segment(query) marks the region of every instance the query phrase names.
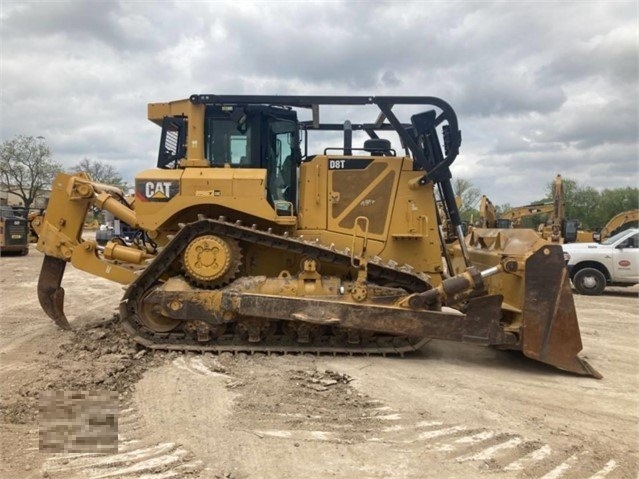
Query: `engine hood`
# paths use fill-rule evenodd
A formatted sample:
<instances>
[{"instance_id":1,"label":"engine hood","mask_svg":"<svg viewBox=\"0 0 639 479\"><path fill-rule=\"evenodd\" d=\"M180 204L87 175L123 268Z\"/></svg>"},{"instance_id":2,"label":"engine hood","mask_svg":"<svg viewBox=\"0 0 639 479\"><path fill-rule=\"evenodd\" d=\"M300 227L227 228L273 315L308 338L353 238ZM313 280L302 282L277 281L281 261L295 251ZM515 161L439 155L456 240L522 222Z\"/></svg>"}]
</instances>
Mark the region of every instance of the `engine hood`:
<instances>
[{"instance_id":1,"label":"engine hood","mask_svg":"<svg viewBox=\"0 0 639 479\"><path fill-rule=\"evenodd\" d=\"M609 249L612 245L602 245L598 243L593 242L591 243L576 243L566 244L562 245L563 250L567 252L588 251L593 251L599 249Z\"/></svg>"}]
</instances>

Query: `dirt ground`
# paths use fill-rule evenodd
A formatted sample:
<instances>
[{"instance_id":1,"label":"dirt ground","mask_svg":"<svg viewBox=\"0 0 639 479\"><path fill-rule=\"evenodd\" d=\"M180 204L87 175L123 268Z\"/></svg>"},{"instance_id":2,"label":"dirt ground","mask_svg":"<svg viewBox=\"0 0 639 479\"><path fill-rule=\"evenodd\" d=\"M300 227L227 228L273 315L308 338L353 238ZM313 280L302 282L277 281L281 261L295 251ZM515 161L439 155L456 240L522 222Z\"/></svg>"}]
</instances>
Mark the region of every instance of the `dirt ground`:
<instances>
[{"instance_id":1,"label":"dirt ground","mask_svg":"<svg viewBox=\"0 0 639 479\"><path fill-rule=\"evenodd\" d=\"M639 474L639 375L639 312L638 288L616 290L599 297L575 296L584 347L582 355L605 376L600 380L571 376L511 353L470 345L433 341L418 352L402 358L184 354L151 352L139 348L120 331L114 314L123 288L69 267L62 283L66 290L66 312L75 330L62 332L41 312L36 295L36 284L42 257L33 247L27 257L0 257L0 412L0 478L200 478L204 479L319 478L441 478L472 477L525 478L636 478ZM117 454L40 453L38 399L42 391L118 391L120 407L118 416L119 448Z\"/></svg>"}]
</instances>

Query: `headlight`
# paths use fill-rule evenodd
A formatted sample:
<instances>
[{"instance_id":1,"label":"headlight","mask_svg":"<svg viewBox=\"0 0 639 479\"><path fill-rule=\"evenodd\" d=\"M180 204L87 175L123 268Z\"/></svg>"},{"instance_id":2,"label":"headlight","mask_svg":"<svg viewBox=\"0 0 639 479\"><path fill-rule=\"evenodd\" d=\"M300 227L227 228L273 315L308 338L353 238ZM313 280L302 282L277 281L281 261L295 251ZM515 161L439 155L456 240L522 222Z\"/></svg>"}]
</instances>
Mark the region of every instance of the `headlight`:
<instances>
[{"instance_id":1,"label":"headlight","mask_svg":"<svg viewBox=\"0 0 639 479\"><path fill-rule=\"evenodd\" d=\"M565 251L564 250L563 255L564 259L567 264L570 261L571 257L569 253Z\"/></svg>"}]
</instances>

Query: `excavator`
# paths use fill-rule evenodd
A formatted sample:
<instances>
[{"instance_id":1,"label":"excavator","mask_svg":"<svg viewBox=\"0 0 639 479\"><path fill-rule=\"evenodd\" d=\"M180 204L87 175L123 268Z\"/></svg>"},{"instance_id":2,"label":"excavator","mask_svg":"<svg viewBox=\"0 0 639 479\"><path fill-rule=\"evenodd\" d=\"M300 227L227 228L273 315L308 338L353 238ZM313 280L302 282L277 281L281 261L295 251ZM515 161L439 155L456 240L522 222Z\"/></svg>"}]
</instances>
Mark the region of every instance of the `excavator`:
<instances>
[{"instance_id":1,"label":"excavator","mask_svg":"<svg viewBox=\"0 0 639 479\"><path fill-rule=\"evenodd\" d=\"M553 213L555 208L553 203L533 204L511 208L500 215L498 215L495 207L486 195L482 195L479 208L480 224L482 228L518 228L522 227L522 221L524 218L538 214L544 214Z\"/></svg>"},{"instance_id":2,"label":"excavator","mask_svg":"<svg viewBox=\"0 0 639 479\"><path fill-rule=\"evenodd\" d=\"M516 207L506 211L502 214L500 219L504 221L512 227L517 228L522 227L522 219L539 214L552 214L555 209L554 203L543 203L541 204L533 204Z\"/></svg>"},{"instance_id":3,"label":"excavator","mask_svg":"<svg viewBox=\"0 0 639 479\"><path fill-rule=\"evenodd\" d=\"M577 241L578 235L579 221L574 219L567 219L564 196L563 180L559 173L552 184L553 208L551 213L546 223L539 226L538 230L543 238L556 243L571 243Z\"/></svg>"},{"instance_id":4,"label":"excavator","mask_svg":"<svg viewBox=\"0 0 639 479\"><path fill-rule=\"evenodd\" d=\"M599 242L603 241L609 237L624 229L628 228L630 226L639 226L639 209L635 209L622 212L612 217L604 227L598 232L592 233L592 240Z\"/></svg>"},{"instance_id":5,"label":"excavator","mask_svg":"<svg viewBox=\"0 0 639 479\"><path fill-rule=\"evenodd\" d=\"M552 186L553 201L546 203L536 203L512 208L499 215L492 203L484 194L481 199L479 212L481 225L486 228L522 228L522 219L539 214L549 214L548 218L545 223L540 224L537 230L541 237L554 243L568 243L580 241L580 231L578 231L579 221L566 219L562 175L557 175Z\"/></svg>"},{"instance_id":6,"label":"excavator","mask_svg":"<svg viewBox=\"0 0 639 479\"><path fill-rule=\"evenodd\" d=\"M65 313L62 281L66 264L125 286L119 309L122 327L139 343L147 348L184 351L399 355L419 349L431 339L465 342L520 352L527 357L576 374L598 378L602 376L579 355L583 344L561 246L542 239L533 230L476 228L465 237L451 182L450 167L460 152L461 135L456 114L448 102L430 96L288 96L195 94L184 100L148 104L148 118L161 128L157 167L139 172L135 179L135 195L127 196L116 187L95 182L86 174L59 174L54 180L48 208L39 227L37 249L45 254L37 288L41 307L61 328L71 328ZM83 220L90 207L106 210L138 232L131 243L114 238L103 246L82 237ZM378 114L370 123L334 119L339 111L362 118L373 110ZM450 221L452 234L443 235L442 222ZM320 112L327 109L332 121L321 121Z\"/></svg>"},{"instance_id":7,"label":"excavator","mask_svg":"<svg viewBox=\"0 0 639 479\"><path fill-rule=\"evenodd\" d=\"M498 216L497 211L493 204L485 194L481 196L479 208L479 221L477 225L482 228L508 228L512 226L506 222L500 222Z\"/></svg>"}]
</instances>

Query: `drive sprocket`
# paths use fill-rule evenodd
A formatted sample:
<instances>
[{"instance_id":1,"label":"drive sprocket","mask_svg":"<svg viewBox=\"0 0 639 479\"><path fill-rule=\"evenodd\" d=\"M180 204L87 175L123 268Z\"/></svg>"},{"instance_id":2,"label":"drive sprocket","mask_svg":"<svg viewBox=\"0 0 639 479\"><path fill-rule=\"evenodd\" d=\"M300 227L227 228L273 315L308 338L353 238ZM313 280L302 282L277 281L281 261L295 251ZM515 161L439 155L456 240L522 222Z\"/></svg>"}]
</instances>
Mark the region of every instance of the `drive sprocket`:
<instances>
[{"instance_id":1,"label":"drive sprocket","mask_svg":"<svg viewBox=\"0 0 639 479\"><path fill-rule=\"evenodd\" d=\"M186 248L182 256L182 263L184 272L187 279L191 284L208 289L213 289L229 283L235 278L240 268L242 256L240 246L236 240L215 235L202 235L192 240Z\"/></svg>"}]
</instances>

